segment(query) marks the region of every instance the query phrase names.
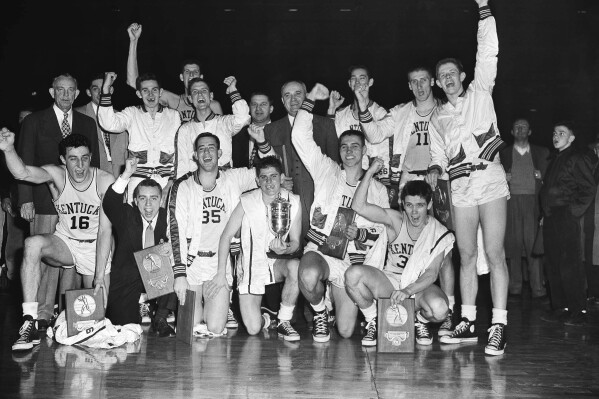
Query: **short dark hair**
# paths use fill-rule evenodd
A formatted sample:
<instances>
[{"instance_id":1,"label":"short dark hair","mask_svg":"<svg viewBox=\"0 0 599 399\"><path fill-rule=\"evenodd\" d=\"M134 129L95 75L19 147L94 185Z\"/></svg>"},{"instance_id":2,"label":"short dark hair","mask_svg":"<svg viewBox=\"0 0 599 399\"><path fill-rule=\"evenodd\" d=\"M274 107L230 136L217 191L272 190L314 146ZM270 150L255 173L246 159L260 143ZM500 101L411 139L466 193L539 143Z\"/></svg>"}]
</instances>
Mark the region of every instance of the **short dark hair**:
<instances>
[{"instance_id":1,"label":"short dark hair","mask_svg":"<svg viewBox=\"0 0 599 399\"><path fill-rule=\"evenodd\" d=\"M406 183L401 192L400 197L401 202L404 202L407 196L418 196L425 199L426 203L429 204L432 198L432 190L429 184L422 180L413 180Z\"/></svg>"},{"instance_id":2,"label":"short dark hair","mask_svg":"<svg viewBox=\"0 0 599 399\"><path fill-rule=\"evenodd\" d=\"M442 65L450 63L454 64L458 69L459 73L460 73L464 72L464 68L462 63L458 59L451 57L447 58L444 58L437 62L435 69L436 75L434 75L438 78L439 69Z\"/></svg>"},{"instance_id":3,"label":"short dark hair","mask_svg":"<svg viewBox=\"0 0 599 399\"><path fill-rule=\"evenodd\" d=\"M303 81L299 80L290 80L286 82L281 86L281 96L283 96L283 89L288 85L292 83L297 83L303 87L305 94L307 94L307 89L306 85Z\"/></svg>"},{"instance_id":4,"label":"short dark hair","mask_svg":"<svg viewBox=\"0 0 599 399\"><path fill-rule=\"evenodd\" d=\"M554 123L553 128L560 126L566 127L571 132L573 136L576 136L576 132L575 128L576 126L574 122L570 120L563 120L556 123Z\"/></svg>"},{"instance_id":5,"label":"short dark hair","mask_svg":"<svg viewBox=\"0 0 599 399\"><path fill-rule=\"evenodd\" d=\"M181 69L181 72L183 72L186 65L196 65L199 67L200 73L201 74L202 67L200 62L199 61L199 60L193 58L189 58L182 61L180 69Z\"/></svg>"},{"instance_id":6,"label":"short dark hair","mask_svg":"<svg viewBox=\"0 0 599 399\"><path fill-rule=\"evenodd\" d=\"M145 81L148 81L153 80L157 82L159 88L161 88L161 84L157 77L154 73L148 72L141 74L137 77L136 82L136 90L140 91L141 87L141 83Z\"/></svg>"},{"instance_id":7,"label":"short dark hair","mask_svg":"<svg viewBox=\"0 0 599 399\"><path fill-rule=\"evenodd\" d=\"M428 66L420 65L415 65L408 69L407 73L408 81L409 81L411 73L416 72L423 71L428 73L431 79L432 79L436 78L432 71Z\"/></svg>"},{"instance_id":8,"label":"short dark hair","mask_svg":"<svg viewBox=\"0 0 599 399\"><path fill-rule=\"evenodd\" d=\"M255 96L259 95L267 97L267 98L269 105L272 105L272 100L270 96L264 92L260 91L254 91L256 92L252 92L249 98L251 103L251 99Z\"/></svg>"},{"instance_id":9,"label":"short dark hair","mask_svg":"<svg viewBox=\"0 0 599 399\"><path fill-rule=\"evenodd\" d=\"M359 138L362 144L362 146L365 146L366 140L366 138L363 132L359 130L345 130L339 137L338 144L339 142L339 149L341 145L342 138L349 136L355 136Z\"/></svg>"},{"instance_id":10,"label":"short dark hair","mask_svg":"<svg viewBox=\"0 0 599 399\"><path fill-rule=\"evenodd\" d=\"M255 162L256 176L259 177L262 170L271 167L275 168L279 174L283 174L283 167L281 161L278 157L274 156L269 156L257 159Z\"/></svg>"},{"instance_id":11,"label":"short dark hair","mask_svg":"<svg viewBox=\"0 0 599 399\"><path fill-rule=\"evenodd\" d=\"M158 189L160 193L160 197L162 197L162 186L157 182L156 181L149 178L145 178L144 180L140 181L138 185L134 188L133 195L133 199L136 199L139 193L140 188L143 187L154 187Z\"/></svg>"},{"instance_id":12,"label":"short dark hair","mask_svg":"<svg viewBox=\"0 0 599 399\"><path fill-rule=\"evenodd\" d=\"M357 69L364 69L369 79L373 77L372 76L369 68L366 66L362 64L354 64L356 65L351 65L348 69L349 75L351 79L351 74Z\"/></svg>"},{"instance_id":13,"label":"short dark hair","mask_svg":"<svg viewBox=\"0 0 599 399\"><path fill-rule=\"evenodd\" d=\"M85 136L78 134L71 134L59 141L59 156L66 156L67 148L72 147L70 148L86 147L91 154L91 148L89 140Z\"/></svg>"},{"instance_id":14,"label":"short dark hair","mask_svg":"<svg viewBox=\"0 0 599 399\"><path fill-rule=\"evenodd\" d=\"M103 73L96 73L92 75L92 77L89 82L89 86L91 87L92 82L95 80L100 80L104 81L105 77L105 74Z\"/></svg>"},{"instance_id":15,"label":"short dark hair","mask_svg":"<svg viewBox=\"0 0 599 399\"><path fill-rule=\"evenodd\" d=\"M208 88L209 91L211 92L210 86L208 82L205 80L199 77L195 77L188 82L187 90L190 95L191 95L191 87L196 83L201 82L205 83Z\"/></svg>"},{"instance_id":16,"label":"short dark hair","mask_svg":"<svg viewBox=\"0 0 599 399\"><path fill-rule=\"evenodd\" d=\"M56 82L60 79L65 78L73 80L75 84L75 88L79 87L78 86L78 83L76 78L74 77L69 73L63 73L53 78L52 83L52 88L56 88L55 87Z\"/></svg>"},{"instance_id":17,"label":"short dark hair","mask_svg":"<svg viewBox=\"0 0 599 399\"><path fill-rule=\"evenodd\" d=\"M199 140L206 137L211 138L215 140L217 146L217 150L220 149L220 139L215 135L209 132L204 132L200 134L199 134L194 141L194 151L198 150L197 149Z\"/></svg>"}]
</instances>

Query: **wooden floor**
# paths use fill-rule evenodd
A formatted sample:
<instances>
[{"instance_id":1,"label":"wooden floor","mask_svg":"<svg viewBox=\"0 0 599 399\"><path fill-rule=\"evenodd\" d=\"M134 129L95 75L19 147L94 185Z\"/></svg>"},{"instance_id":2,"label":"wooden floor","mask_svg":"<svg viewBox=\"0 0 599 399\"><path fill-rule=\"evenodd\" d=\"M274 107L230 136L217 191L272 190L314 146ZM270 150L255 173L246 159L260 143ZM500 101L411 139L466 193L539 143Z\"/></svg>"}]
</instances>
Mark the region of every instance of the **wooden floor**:
<instances>
[{"instance_id":1,"label":"wooden floor","mask_svg":"<svg viewBox=\"0 0 599 399\"><path fill-rule=\"evenodd\" d=\"M3 328L0 340L0 398L236 398L452 398L493 397L546 398L599 397L599 309L590 310L588 327L576 328L542 322L538 318L548 306L532 302L530 298L510 300L507 354L500 357L485 357L484 352L485 332L482 323L487 317L479 317L479 343L466 346L440 346L436 337L432 347L417 347L416 353L400 355L377 354L375 350L361 347L359 331L350 339L342 339L335 334L329 343L321 344L314 343L305 325L300 325L301 342L293 344L279 339L274 332L251 337L242 329L229 331L228 336L209 340L197 339L191 347L174 339L160 339L148 336L146 326L143 337L137 344L110 350L98 350L63 346L45 339L32 351L14 355L10 348L21 322L20 304L8 294L0 295L0 316Z\"/></svg>"}]
</instances>

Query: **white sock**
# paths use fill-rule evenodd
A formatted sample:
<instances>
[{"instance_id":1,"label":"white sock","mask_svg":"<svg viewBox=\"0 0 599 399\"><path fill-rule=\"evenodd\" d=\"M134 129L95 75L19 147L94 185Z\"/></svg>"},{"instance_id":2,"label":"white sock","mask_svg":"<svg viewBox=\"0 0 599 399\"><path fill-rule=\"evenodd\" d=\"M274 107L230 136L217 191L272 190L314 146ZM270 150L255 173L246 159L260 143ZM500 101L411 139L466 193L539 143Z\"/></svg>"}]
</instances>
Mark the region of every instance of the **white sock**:
<instances>
[{"instance_id":1,"label":"white sock","mask_svg":"<svg viewBox=\"0 0 599 399\"><path fill-rule=\"evenodd\" d=\"M376 301L374 301L370 306L364 309L360 308L360 309L364 316L367 323L374 319L377 315L377 308Z\"/></svg>"},{"instance_id":2,"label":"white sock","mask_svg":"<svg viewBox=\"0 0 599 399\"><path fill-rule=\"evenodd\" d=\"M140 305L142 303L144 303L148 301L147 294L148 293L141 293L140 296L139 301Z\"/></svg>"},{"instance_id":3,"label":"white sock","mask_svg":"<svg viewBox=\"0 0 599 399\"><path fill-rule=\"evenodd\" d=\"M417 311L416 314L416 318L420 323L427 324L429 321L422 315L420 311Z\"/></svg>"},{"instance_id":4,"label":"white sock","mask_svg":"<svg viewBox=\"0 0 599 399\"><path fill-rule=\"evenodd\" d=\"M23 311L23 315L28 315L32 316L33 319L36 320L38 319L38 302L23 302L22 305Z\"/></svg>"},{"instance_id":5,"label":"white sock","mask_svg":"<svg viewBox=\"0 0 599 399\"><path fill-rule=\"evenodd\" d=\"M466 305L462 304L461 307L461 315L466 318L470 321L472 322L476 320L476 316L477 310L475 305Z\"/></svg>"},{"instance_id":6,"label":"white sock","mask_svg":"<svg viewBox=\"0 0 599 399\"><path fill-rule=\"evenodd\" d=\"M453 311L455 304L455 296L451 295L452 296L448 296L448 306L450 311L453 312Z\"/></svg>"},{"instance_id":7,"label":"white sock","mask_svg":"<svg viewBox=\"0 0 599 399\"><path fill-rule=\"evenodd\" d=\"M278 318L280 322L286 321L290 321L293 315L294 307L296 306L291 306L285 305L281 302L280 307L278 314Z\"/></svg>"},{"instance_id":8,"label":"white sock","mask_svg":"<svg viewBox=\"0 0 599 399\"><path fill-rule=\"evenodd\" d=\"M507 325L507 310L503 309L493 308L492 311L492 319L491 323L494 324L500 323L506 325Z\"/></svg>"},{"instance_id":9,"label":"white sock","mask_svg":"<svg viewBox=\"0 0 599 399\"><path fill-rule=\"evenodd\" d=\"M311 304L312 307L315 312L322 312L326 309L325 304L324 298L321 298L321 300L319 303L315 305Z\"/></svg>"}]
</instances>

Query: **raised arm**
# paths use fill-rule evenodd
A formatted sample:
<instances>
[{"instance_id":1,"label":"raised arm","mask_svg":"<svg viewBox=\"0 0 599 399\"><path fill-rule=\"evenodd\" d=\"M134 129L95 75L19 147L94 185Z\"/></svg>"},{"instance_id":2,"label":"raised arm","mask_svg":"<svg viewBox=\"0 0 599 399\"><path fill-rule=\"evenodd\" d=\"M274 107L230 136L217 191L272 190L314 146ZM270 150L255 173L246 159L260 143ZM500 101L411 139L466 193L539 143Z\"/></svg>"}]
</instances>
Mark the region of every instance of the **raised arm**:
<instances>
[{"instance_id":1,"label":"raised arm","mask_svg":"<svg viewBox=\"0 0 599 399\"><path fill-rule=\"evenodd\" d=\"M45 183L53 180L51 174L45 169L41 167L26 165L17 153L14 147L15 134L7 129L3 127L0 133L0 148L4 153L8 169L15 179L37 184Z\"/></svg>"},{"instance_id":2,"label":"raised arm","mask_svg":"<svg viewBox=\"0 0 599 399\"><path fill-rule=\"evenodd\" d=\"M352 202L352 209L361 216L375 223L384 224L388 229L392 229L393 225L391 219L388 214L386 209L380 207L367 201L368 190L373 178L384 166L383 160L376 157L364 175L355 192Z\"/></svg>"},{"instance_id":3,"label":"raised arm","mask_svg":"<svg viewBox=\"0 0 599 399\"><path fill-rule=\"evenodd\" d=\"M359 119L365 135L369 142L373 144L377 144L392 136L395 128L395 122L391 112L382 119L376 122L367 106L370 104L369 93L369 85L364 85L356 84L354 90L354 94L358 102L359 110Z\"/></svg>"},{"instance_id":4,"label":"raised arm","mask_svg":"<svg viewBox=\"0 0 599 399\"><path fill-rule=\"evenodd\" d=\"M488 0L475 0L479 8L479 19L477 35L477 50L473 84L476 90L481 90L492 91L494 86L497 73L498 51L498 39L495 20L488 5Z\"/></svg>"},{"instance_id":5,"label":"raised arm","mask_svg":"<svg viewBox=\"0 0 599 399\"><path fill-rule=\"evenodd\" d=\"M129 49L127 63L127 79L126 84L136 90L136 82L138 75L139 77L137 58L137 48L138 42L142 32L142 25L137 23L133 23L126 29L130 40Z\"/></svg>"},{"instance_id":6,"label":"raised arm","mask_svg":"<svg viewBox=\"0 0 599 399\"><path fill-rule=\"evenodd\" d=\"M236 135L243 127L249 123L251 119L247 102L242 98L236 86L237 82L236 78L233 76L228 76L223 83L227 85L226 94L229 96L232 103L232 108L233 114L225 116L224 120L225 126L225 131L232 136ZM211 107L212 109L212 102Z\"/></svg>"},{"instance_id":7,"label":"raised arm","mask_svg":"<svg viewBox=\"0 0 599 399\"><path fill-rule=\"evenodd\" d=\"M105 271L112 244L112 224L104 211L104 206L102 205L100 212L99 225L96 244L96 265L94 281L95 293L99 291L101 286L103 288L105 303L107 303L108 290L105 284ZM99 170L98 171L98 190L101 198L104 198L109 187L113 184L115 180L112 174Z\"/></svg>"},{"instance_id":8,"label":"raised arm","mask_svg":"<svg viewBox=\"0 0 599 399\"><path fill-rule=\"evenodd\" d=\"M100 105L98 108L98 122L101 128L107 131L115 133L121 133L130 127L132 119L128 113L124 111L122 112L115 112L112 105L111 98L113 91L113 84L117 77L117 74L113 72L106 72L102 88L102 93L100 99Z\"/></svg>"}]
</instances>

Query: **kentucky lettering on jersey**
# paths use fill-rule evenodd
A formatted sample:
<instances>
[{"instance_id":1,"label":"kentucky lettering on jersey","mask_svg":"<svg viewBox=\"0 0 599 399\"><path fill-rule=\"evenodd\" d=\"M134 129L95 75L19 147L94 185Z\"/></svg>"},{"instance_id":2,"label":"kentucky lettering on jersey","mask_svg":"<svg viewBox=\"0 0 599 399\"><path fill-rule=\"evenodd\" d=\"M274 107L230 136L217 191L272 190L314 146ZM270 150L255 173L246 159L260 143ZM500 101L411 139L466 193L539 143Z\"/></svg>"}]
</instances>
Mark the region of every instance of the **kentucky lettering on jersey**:
<instances>
[{"instance_id":1,"label":"kentucky lettering on jersey","mask_svg":"<svg viewBox=\"0 0 599 399\"><path fill-rule=\"evenodd\" d=\"M411 135L417 134L417 139L415 145L429 145L429 135L428 130L429 120L414 121L413 128Z\"/></svg>"},{"instance_id":2,"label":"kentucky lettering on jersey","mask_svg":"<svg viewBox=\"0 0 599 399\"><path fill-rule=\"evenodd\" d=\"M414 246L413 244L405 243L394 243L389 244L388 249L390 254L392 255L395 262L395 266L399 268L403 269L412 253Z\"/></svg>"},{"instance_id":3,"label":"kentucky lettering on jersey","mask_svg":"<svg viewBox=\"0 0 599 399\"><path fill-rule=\"evenodd\" d=\"M216 224L221 223L221 217L225 212L225 206L222 198L217 196L208 196L203 198L203 215L202 224Z\"/></svg>"},{"instance_id":4,"label":"kentucky lettering on jersey","mask_svg":"<svg viewBox=\"0 0 599 399\"><path fill-rule=\"evenodd\" d=\"M195 110L192 108L188 109L181 109L177 110L179 111L182 122L187 122L194 118Z\"/></svg>"},{"instance_id":5,"label":"kentucky lettering on jersey","mask_svg":"<svg viewBox=\"0 0 599 399\"><path fill-rule=\"evenodd\" d=\"M56 212L63 215L76 214L99 215L100 206L92 204L88 204L80 202L73 202L71 203L60 203L62 204L55 203Z\"/></svg>"}]
</instances>

